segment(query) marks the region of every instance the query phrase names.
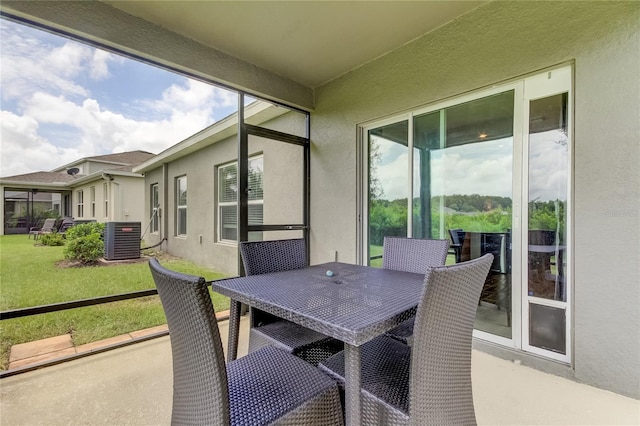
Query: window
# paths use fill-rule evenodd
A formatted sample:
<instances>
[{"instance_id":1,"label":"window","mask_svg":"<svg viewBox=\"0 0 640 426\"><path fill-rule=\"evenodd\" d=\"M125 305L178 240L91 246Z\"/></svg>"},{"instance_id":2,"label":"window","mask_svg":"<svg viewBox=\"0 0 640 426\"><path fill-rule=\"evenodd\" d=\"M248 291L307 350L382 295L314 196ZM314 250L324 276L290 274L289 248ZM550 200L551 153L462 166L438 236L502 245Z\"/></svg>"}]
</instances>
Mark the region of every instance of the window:
<instances>
[{"instance_id":1,"label":"window","mask_svg":"<svg viewBox=\"0 0 640 426\"><path fill-rule=\"evenodd\" d=\"M237 185L238 181L237 168L237 162L218 167L218 241L237 242ZM263 170L263 156L249 158L249 199L248 203L249 217L248 225L259 225L263 223L263 203L264 199ZM255 238L259 238L261 236L251 235Z\"/></svg>"},{"instance_id":2,"label":"window","mask_svg":"<svg viewBox=\"0 0 640 426\"><path fill-rule=\"evenodd\" d=\"M151 198L150 203L151 214L150 231L152 233L159 233L159 199L158 184L152 184L150 190L150 194Z\"/></svg>"},{"instance_id":3,"label":"window","mask_svg":"<svg viewBox=\"0 0 640 426\"><path fill-rule=\"evenodd\" d=\"M80 218L84 217L84 202L83 191L81 190L77 192L77 202L78 200L77 209L77 216Z\"/></svg>"},{"instance_id":4,"label":"window","mask_svg":"<svg viewBox=\"0 0 640 426\"><path fill-rule=\"evenodd\" d=\"M91 212L91 217L94 218L96 217L96 191L95 186L91 186L93 187L90 187L90 192Z\"/></svg>"},{"instance_id":5,"label":"window","mask_svg":"<svg viewBox=\"0 0 640 426\"><path fill-rule=\"evenodd\" d=\"M104 209L104 217L107 218L109 217L108 195L108 184L104 182L103 187Z\"/></svg>"},{"instance_id":6,"label":"window","mask_svg":"<svg viewBox=\"0 0 640 426\"><path fill-rule=\"evenodd\" d=\"M181 236L187 236L187 176L176 177L176 235Z\"/></svg>"}]
</instances>

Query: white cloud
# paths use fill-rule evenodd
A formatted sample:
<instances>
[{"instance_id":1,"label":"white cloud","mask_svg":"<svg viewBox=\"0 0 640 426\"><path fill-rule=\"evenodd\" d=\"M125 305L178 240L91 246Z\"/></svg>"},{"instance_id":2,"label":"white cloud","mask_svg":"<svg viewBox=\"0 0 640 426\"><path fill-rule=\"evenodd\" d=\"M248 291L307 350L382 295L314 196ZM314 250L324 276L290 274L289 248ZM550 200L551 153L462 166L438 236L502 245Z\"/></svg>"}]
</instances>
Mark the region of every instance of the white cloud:
<instances>
[{"instance_id":1,"label":"white cloud","mask_svg":"<svg viewBox=\"0 0 640 426\"><path fill-rule=\"evenodd\" d=\"M49 170L61 165L61 158L78 158L79 154L76 150L59 148L48 142L38 135L38 124L32 117L18 116L8 111L0 111L0 137L2 142L0 146L0 176L11 176L37 170ZM33 169L33 164L40 166Z\"/></svg>"},{"instance_id":2,"label":"white cloud","mask_svg":"<svg viewBox=\"0 0 640 426\"><path fill-rule=\"evenodd\" d=\"M107 78L111 75L109 71L109 62L122 63L125 59L121 57L102 50L94 49L90 64L90 77L95 80L101 80Z\"/></svg>"},{"instance_id":3,"label":"white cloud","mask_svg":"<svg viewBox=\"0 0 640 426\"><path fill-rule=\"evenodd\" d=\"M237 105L237 94L233 92L202 82L184 78L184 85L179 85L175 84L164 90L160 99L156 100L149 100L144 103L146 107L156 111L175 113L188 113L201 110L211 113L212 108L220 108L231 107Z\"/></svg>"},{"instance_id":4,"label":"white cloud","mask_svg":"<svg viewBox=\"0 0 640 426\"><path fill-rule=\"evenodd\" d=\"M106 152L120 152L141 149L156 153L161 151L202 129L212 121L207 110L177 111L171 111L169 118L156 121L137 121L105 109L95 99L85 99L80 105L61 97L57 97L37 92L25 110L25 115L43 124L55 124L69 126L77 131L77 138L74 142L78 151L93 155ZM65 159L62 164L74 159Z\"/></svg>"},{"instance_id":5,"label":"white cloud","mask_svg":"<svg viewBox=\"0 0 640 426\"><path fill-rule=\"evenodd\" d=\"M91 82L118 78L112 70L126 60L121 57L64 39L38 33L33 30L5 20L0 20L1 50L1 79L3 104L0 146L2 157L0 177L51 169L83 157L139 149L157 153L212 124L217 109L234 110L238 100L235 93L201 82L178 77L173 80L178 82L144 98L126 99L127 105L115 106L92 96ZM117 79L108 83L117 90Z\"/></svg>"},{"instance_id":6,"label":"white cloud","mask_svg":"<svg viewBox=\"0 0 640 426\"><path fill-rule=\"evenodd\" d=\"M549 201L558 199L566 200L568 196L568 153L566 143L566 136L559 130L544 132L531 135L529 151L529 196L531 200Z\"/></svg>"},{"instance_id":7,"label":"white cloud","mask_svg":"<svg viewBox=\"0 0 640 426\"><path fill-rule=\"evenodd\" d=\"M502 147L497 147L495 141L480 144L484 150L479 156L475 147L462 146L458 149L451 148L435 154L432 158L432 173L433 179L431 187L434 195L472 194L506 196L511 198L512 188L512 165L511 144L506 144Z\"/></svg>"},{"instance_id":8,"label":"white cloud","mask_svg":"<svg viewBox=\"0 0 640 426\"><path fill-rule=\"evenodd\" d=\"M54 47L42 43L28 33L19 25L0 20L0 42L2 58L1 63L0 81L3 101L28 97L36 91L41 90L50 90L70 95L86 95L86 89L68 78L79 72L81 59L87 52L87 48L71 46L67 43L61 47Z\"/></svg>"},{"instance_id":9,"label":"white cloud","mask_svg":"<svg viewBox=\"0 0 640 426\"><path fill-rule=\"evenodd\" d=\"M512 197L513 154L511 138L452 147L442 150L431 151L431 174L430 187L432 195L474 194ZM535 199L545 201L558 199L566 199L568 191L568 154L565 146L561 142L563 136L560 131L553 131L532 135L529 152L529 196L531 200ZM381 158L376 170L377 176L383 189L385 199L392 200L406 197L409 168L407 164L408 153L407 148L399 144L379 140L378 146ZM413 175L414 194L418 194L420 183L419 172ZM414 158L414 169L418 171L419 165L418 158Z\"/></svg>"},{"instance_id":10,"label":"white cloud","mask_svg":"<svg viewBox=\"0 0 640 426\"><path fill-rule=\"evenodd\" d=\"M380 165L377 172L379 180L383 190L383 196L385 199L392 200L406 198L408 193L408 180L409 176L408 163L408 155L405 148L405 152L397 156L391 161Z\"/></svg>"},{"instance_id":11,"label":"white cloud","mask_svg":"<svg viewBox=\"0 0 640 426\"><path fill-rule=\"evenodd\" d=\"M498 140L431 151L431 172L430 188L433 195L471 194L511 196L512 188L512 142L508 140ZM390 200L407 197L409 173L412 173L408 165L408 149L399 144L380 141L379 146L379 151L381 159L376 172L384 193L384 198ZM414 194L418 194L421 183L419 173L414 173L413 178ZM414 170L419 170L419 159L414 156Z\"/></svg>"}]
</instances>

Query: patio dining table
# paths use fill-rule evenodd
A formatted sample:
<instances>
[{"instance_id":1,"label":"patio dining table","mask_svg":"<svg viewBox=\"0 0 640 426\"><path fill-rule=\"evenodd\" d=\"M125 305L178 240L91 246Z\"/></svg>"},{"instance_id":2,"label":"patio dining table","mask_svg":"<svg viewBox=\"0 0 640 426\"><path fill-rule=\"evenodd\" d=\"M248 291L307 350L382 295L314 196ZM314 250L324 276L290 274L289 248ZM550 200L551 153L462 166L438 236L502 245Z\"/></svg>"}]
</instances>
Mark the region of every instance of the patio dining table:
<instances>
[{"instance_id":1,"label":"patio dining table","mask_svg":"<svg viewBox=\"0 0 640 426\"><path fill-rule=\"evenodd\" d=\"M330 262L301 269L215 281L211 284L213 290L231 298L229 333L228 360L234 360L237 354L241 302L342 341L345 345L345 412L347 425L359 425L361 416L360 393L361 376L360 363L360 347L368 341L382 334L414 316L424 283L425 275L335 262Z\"/></svg>"}]
</instances>

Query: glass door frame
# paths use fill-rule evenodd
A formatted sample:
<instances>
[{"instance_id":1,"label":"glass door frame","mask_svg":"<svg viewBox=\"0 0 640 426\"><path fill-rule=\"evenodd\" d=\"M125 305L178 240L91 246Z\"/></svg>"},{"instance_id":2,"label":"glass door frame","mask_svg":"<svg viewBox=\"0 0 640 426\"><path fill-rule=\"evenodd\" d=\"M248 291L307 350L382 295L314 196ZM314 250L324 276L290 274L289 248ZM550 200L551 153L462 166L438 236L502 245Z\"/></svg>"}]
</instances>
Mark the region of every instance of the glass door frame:
<instances>
[{"instance_id":1,"label":"glass door frame","mask_svg":"<svg viewBox=\"0 0 640 426\"><path fill-rule=\"evenodd\" d=\"M520 257L522 274L522 298L521 305L524 312L522 316L522 347L525 351L569 364L573 364L573 249L573 189L574 183L573 176L574 172L573 161L573 94L574 70L573 65L555 67L522 80L525 87L525 96L522 103L524 110L522 115L526 118L523 123L523 157L524 163L522 169L523 206L528 206L529 202L528 194L529 180L529 114L530 102L556 95L567 93L567 141L568 157L567 172L568 180L567 184L566 229L566 250L565 257L567 266L564 286L567 300L559 301L529 295L525 288L528 278L528 257L523 254L528 252L528 239L523 237L521 244L522 257ZM529 344L529 302L544 306L565 309L565 354L556 353ZM523 223L524 229L523 236L529 232L527 209L523 209ZM552 82L551 78L552 74L560 74L559 78Z\"/></svg>"},{"instance_id":2,"label":"glass door frame","mask_svg":"<svg viewBox=\"0 0 640 426\"><path fill-rule=\"evenodd\" d=\"M474 337L506 347L520 350L570 364L572 360L573 338L572 332L573 316L572 310L573 296L572 252L573 231L573 154L572 149L573 103L573 75L569 87L563 86L563 92L569 91L569 131L568 140L569 150L568 181L569 189L567 204L567 249L566 256L567 270L566 283L567 301L563 302L536 299L536 303L554 306L560 304L566 309L566 354L562 355L546 350L530 346L528 342L528 329L529 325L527 305L530 298L526 290L527 282L528 209L528 102L531 98L531 93L525 97L525 84L550 72L567 68L573 73L573 64L563 64L500 84L436 102L420 108L364 123L358 126L357 150L358 154L357 169L358 182L357 189L358 228L357 233L357 262L366 266L369 262L369 225L368 221L369 203L368 195L369 153L369 132L374 129L407 120L408 124L408 166L411 171L413 167L414 137L412 129L414 117L485 97L512 90L514 91L514 109L512 187L512 336L508 338L474 329ZM407 236L412 237L412 220L413 176L407 183L409 196L408 201ZM547 96L543 91L538 97Z\"/></svg>"},{"instance_id":3,"label":"glass door frame","mask_svg":"<svg viewBox=\"0 0 640 426\"><path fill-rule=\"evenodd\" d=\"M514 109L515 117L513 142L512 197L514 206L512 220L513 231L512 241L514 258L523 254L519 251L521 244L521 223L522 217L516 211L515 205L521 206L522 184L519 173L515 173L516 167L521 167L522 147L522 116L521 111L522 91L522 82L517 82L494 86L491 88L477 91L431 104L424 107L383 119L366 123L359 126L358 150L359 154L358 171L360 178L358 201L359 216L360 222L358 240L358 249L357 258L360 264L367 265L369 252L368 229L368 213L369 209L368 198L368 172L369 144L368 135L371 130L387 125L408 120L408 168L413 171L414 153L413 121L415 117L437 111L485 97L513 90L514 94ZM512 268L512 337L508 338L474 329L474 336L487 341L509 347L520 347L521 341L521 303L513 303L520 300L522 284L522 272L519 264L513 263ZM408 201L407 236L413 237L413 173L411 173L407 183Z\"/></svg>"}]
</instances>

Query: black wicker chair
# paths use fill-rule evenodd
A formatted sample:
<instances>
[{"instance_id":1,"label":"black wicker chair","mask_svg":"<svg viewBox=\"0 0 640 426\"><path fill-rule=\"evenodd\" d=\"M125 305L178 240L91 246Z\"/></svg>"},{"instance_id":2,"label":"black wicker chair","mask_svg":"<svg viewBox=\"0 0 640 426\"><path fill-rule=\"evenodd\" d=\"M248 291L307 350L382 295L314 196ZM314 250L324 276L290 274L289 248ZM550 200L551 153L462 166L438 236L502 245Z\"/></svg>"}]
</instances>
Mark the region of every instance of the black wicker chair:
<instances>
[{"instance_id":1,"label":"black wicker chair","mask_svg":"<svg viewBox=\"0 0 640 426\"><path fill-rule=\"evenodd\" d=\"M449 241L441 239L419 239L396 237L385 237L383 243L383 268L393 270L425 274L428 267L441 266L445 264L449 248ZM386 334L406 344L411 344L414 325L414 318L411 318Z\"/></svg>"},{"instance_id":2,"label":"black wicker chair","mask_svg":"<svg viewBox=\"0 0 640 426\"><path fill-rule=\"evenodd\" d=\"M494 258L490 253L465 263L431 268L426 273L424 291L416 313L414 341L411 347L387 336L382 336L367 343L361 348L362 414L362 424L409 424L472 425L476 424L471 381L471 358L473 326L480 293ZM344 353L340 352L320 364L320 368L344 385Z\"/></svg>"},{"instance_id":3,"label":"black wicker chair","mask_svg":"<svg viewBox=\"0 0 640 426\"><path fill-rule=\"evenodd\" d=\"M315 331L251 307L250 317L249 354L265 346L274 346L285 350L297 356L314 365L343 349L341 342ZM248 242L240 242L240 250L246 276L257 275L266 273L299 269L307 267L306 249L304 239L280 240Z\"/></svg>"},{"instance_id":4,"label":"black wicker chair","mask_svg":"<svg viewBox=\"0 0 640 426\"><path fill-rule=\"evenodd\" d=\"M169 327L173 360L173 399L172 424L259 425L276 423L326 425L341 425L343 421L339 392L336 383L316 368L284 351L273 347L264 348L229 364L225 367L224 354L214 310L205 279L168 270L155 259L151 259L149 265L161 299Z\"/></svg>"}]
</instances>

